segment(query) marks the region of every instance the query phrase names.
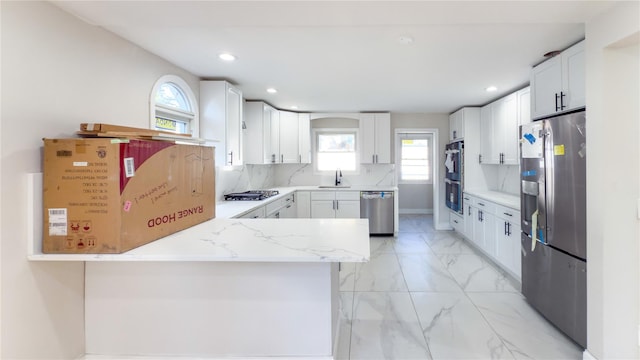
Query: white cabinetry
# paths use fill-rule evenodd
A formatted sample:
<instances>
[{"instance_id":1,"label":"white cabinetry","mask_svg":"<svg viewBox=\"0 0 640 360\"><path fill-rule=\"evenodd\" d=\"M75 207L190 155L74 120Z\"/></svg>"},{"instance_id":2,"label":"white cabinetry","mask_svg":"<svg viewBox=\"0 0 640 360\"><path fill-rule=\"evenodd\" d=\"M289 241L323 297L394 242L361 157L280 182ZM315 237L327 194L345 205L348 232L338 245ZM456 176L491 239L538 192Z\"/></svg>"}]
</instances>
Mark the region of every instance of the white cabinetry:
<instances>
[{"instance_id":1,"label":"white cabinetry","mask_svg":"<svg viewBox=\"0 0 640 360\"><path fill-rule=\"evenodd\" d=\"M311 193L311 218L360 218L360 193L356 191L315 191Z\"/></svg>"},{"instance_id":2,"label":"white cabinetry","mask_svg":"<svg viewBox=\"0 0 640 360\"><path fill-rule=\"evenodd\" d=\"M294 193L291 193L282 198L271 202L265 205L267 218L296 218L295 197Z\"/></svg>"},{"instance_id":3,"label":"white cabinetry","mask_svg":"<svg viewBox=\"0 0 640 360\"><path fill-rule=\"evenodd\" d=\"M296 213L297 211L296 218L311 218L311 196L309 191L297 191L295 196L296 206Z\"/></svg>"},{"instance_id":4,"label":"white cabinetry","mask_svg":"<svg viewBox=\"0 0 640 360\"><path fill-rule=\"evenodd\" d=\"M360 133L360 140L361 163L370 163L388 164L391 162L390 149L391 136L390 127L390 113L364 113L360 115L359 123Z\"/></svg>"},{"instance_id":5,"label":"white cabinetry","mask_svg":"<svg viewBox=\"0 0 640 360\"><path fill-rule=\"evenodd\" d=\"M521 277L520 235L520 213L508 207L497 205L496 210L495 232L496 238L496 249L495 256L498 262L503 265L517 278Z\"/></svg>"},{"instance_id":6,"label":"white cabinetry","mask_svg":"<svg viewBox=\"0 0 640 360\"><path fill-rule=\"evenodd\" d=\"M217 140L215 155L215 161L217 166L234 165L243 165L243 142L242 133L243 105L242 92L237 88L225 81L200 81L200 136L206 139L213 139Z\"/></svg>"},{"instance_id":7,"label":"white cabinetry","mask_svg":"<svg viewBox=\"0 0 640 360\"><path fill-rule=\"evenodd\" d=\"M260 206L260 207L240 216L237 217L240 218L245 218L252 219L261 218L265 218L266 214L265 210L265 206Z\"/></svg>"},{"instance_id":8,"label":"white cabinetry","mask_svg":"<svg viewBox=\"0 0 640 360\"><path fill-rule=\"evenodd\" d=\"M518 98L515 92L511 94L483 107L481 111L481 163L486 164L506 164L513 165L518 163L518 111L517 102Z\"/></svg>"},{"instance_id":9,"label":"white cabinetry","mask_svg":"<svg viewBox=\"0 0 640 360\"><path fill-rule=\"evenodd\" d=\"M450 211L449 212L450 220L450 224L454 231L456 231L460 233L464 233L465 221L464 217L457 213Z\"/></svg>"},{"instance_id":10,"label":"white cabinetry","mask_svg":"<svg viewBox=\"0 0 640 360\"><path fill-rule=\"evenodd\" d=\"M300 156L299 149L299 118L297 113L286 111L279 111L279 163L299 163Z\"/></svg>"},{"instance_id":11,"label":"white cabinetry","mask_svg":"<svg viewBox=\"0 0 640 360\"><path fill-rule=\"evenodd\" d=\"M463 108L449 115L449 123L450 127L449 136L449 140L452 141L462 140L464 137L464 113Z\"/></svg>"},{"instance_id":12,"label":"white cabinetry","mask_svg":"<svg viewBox=\"0 0 640 360\"><path fill-rule=\"evenodd\" d=\"M531 109L530 105L531 101L530 86L520 90L516 93L518 98L518 125L521 125L529 123L532 121L531 114ZM515 135L519 137L519 133Z\"/></svg>"},{"instance_id":13,"label":"white cabinetry","mask_svg":"<svg viewBox=\"0 0 640 360\"><path fill-rule=\"evenodd\" d=\"M585 82L585 42L581 41L552 58L534 67L531 72L531 117L535 119L583 107L585 106L586 93Z\"/></svg>"},{"instance_id":14,"label":"white cabinetry","mask_svg":"<svg viewBox=\"0 0 640 360\"><path fill-rule=\"evenodd\" d=\"M306 113L298 113L299 123L299 162L308 164L311 163L311 141L310 114Z\"/></svg>"},{"instance_id":15,"label":"white cabinetry","mask_svg":"<svg viewBox=\"0 0 640 360\"><path fill-rule=\"evenodd\" d=\"M279 114L278 110L263 102L255 101L250 102L245 102L244 108L246 129L244 130L245 142L245 163L250 164L271 164L276 162L279 152L278 142L279 136Z\"/></svg>"},{"instance_id":16,"label":"white cabinetry","mask_svg":"<svg viewBox=\"0 0 640 360\"><path fill-rule=\"evenodd\" d=\"M467 239L504 269L520 280L521 275L520 266L520 215L519 211L464 193L464 226L459 229L453 228L464 235Z\"/></svg>"}]
</instances>

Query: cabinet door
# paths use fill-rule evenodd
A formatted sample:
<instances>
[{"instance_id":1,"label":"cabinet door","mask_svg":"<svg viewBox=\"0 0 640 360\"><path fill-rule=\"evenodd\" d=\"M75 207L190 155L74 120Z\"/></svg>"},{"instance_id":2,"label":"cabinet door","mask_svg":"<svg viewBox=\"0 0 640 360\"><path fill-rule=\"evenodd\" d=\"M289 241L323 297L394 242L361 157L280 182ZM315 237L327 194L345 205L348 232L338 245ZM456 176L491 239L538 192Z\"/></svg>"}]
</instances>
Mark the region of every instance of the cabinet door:
<instances>
[{"instance_id":1,"label":"cabinet door","mask_svg":"<svg viewBox=\"0 0 640 360\"><path fill-rule=\"evenodd\" d=\"M464 215L465 221L464 234L468 239L473 241L472 239L474 234L473 231L474 219L472 213L473 215L472 205L471 207L470 202L465 200L465 202L463 202L464 206Z\"/></svg>"},{"instance_id":2,"label":"cabinet door","mask_svg":"<svg viewBox=\"0 0 640 360\"><path fill-rule=\"evenodd\" d=\"M311 203L310 192L306 191L298 191L295 196L296 206L297 218L311 218Z\"/></svg>"},{"instance_id":3,"label":"cabinet door","mask_svg":"<svg viewBox=\"0 0 640 360\"><path fill-rule=\"evenodd\" d=\"M262 102L252 102L244 102L244 121L246 127L243 131L243 136L244 150L243 155L245 164L264 164L266 160L264 155L267 144L265 143L264 114L264 110L265 104Z\"/></svg>"},{"instance_id":4,"label":"cabinet door","mask_svg":"<svg viewBox=\"0 0 640 360\"><path fill-rule=\"evenodd\" d=\"M510 252L508 266L513 273L519 281L521 278L521 227L517 222L513 223L512 221L510 229L510 233L508 236L508 241L510 245Z\"/></svg>"},{"instance_id":5,"label":"cabinet door","mask_svg":"<svg viewBox=\"0 0 640 360\"><path fill-rule=\"evenodd\" d=\"M281 163L280 150L280 114L277 109L273 108L271 112L270 119L270 127L269 138L270 150L268 155L269 163Z\"/></svg>"},{"instance_id":6,"label":"cabinet door","mask_svg":"<svg viewBox=\"0 0 640 360\"><path fill-rule=\"evenodd\" d=\"M496 219L495 215L486 211L483 211L482 222L483 222L484 240L484 249L486 253L495 258L496 252L496 233L495 229Z\"/></svg>"},{"instance_id":7,"label":"cabinet door","mask_svg":"<svg viewBox=\"0 0 640 360\"><path fill-rule=\"evenodd\" d=\"M564 111L580 108L585 106L586 102L585 71L585 42L583 41L562 52L562 85L564 98L563 99Z\"/></svg>"},{"instance_id":8,"label":"cabinet door","mask_svg":"<svg viewBox=\"0 0 640 360\"><path fill-rule=\"evenodd\" d=\"M298 114L299 126L299 162L305 164L311 164L311 141L310 122L310 118L309 114Z\"/></svg>"},{"instance_id":9,"label":"cabinet door","mask_svg":"<svg viewBox=\"0 0 640 360\"><path fill-rule=\"evenodd\" d=\"M556 56L538 65L532 69L530 81L531 87L531 108L532 118L535 119L556 113L556 106L559 106L559 99L556 103L556 94L559 95L562 90L561 60L561 56Z\"/></svg>"},{"instance_id":10,"label":"cabinet door","mask_svg":"<svg viewBox=\"0 0 640 360\"><path fill-rule=\"evenodd\" d=\"M496 245L495 258L500 265L508 269L511 259L511 247L509 242L508 233L508 227L509 221L499 218L497 218L495 222L495 229Z\"/></svg>"},{"instance_id":11,"label":"cabinet door","mask_svg":"<svg viewBox=\"0 0 640 360\"><path fill-rule=\"evenodd\" d=\"M299 135L298 114L296 113L285 111L280 111L279 114L280 118L279 121L280 159L280 163L298 163L299 159L299 145L298 141Z\"/></svg>"},{"instance_id":12,"label":"cabinet door","mask_svg":"<svg viewBox=\"0 0 640 360\"><path fill-rule=\"evenodd\" d=\"M276 158L275 155L278 150L278 144L273 144L272 131L278 131L277 127L276 129L272 128L273 125L277 125L278 111L274 108L265 104L263 108L263 128L264 130L262 135L263 137L263 164L269 164L274 163ZM253 146L253 144L246 144L249 146Z\"/></svg>"},{"instance_id":13,"label":"cabinet door","mask_svg":"<svg viewBox=\"0 0 640 360\"><path fill-rule=\"evenodd\" d=\"M243 164L242 157L242 114L243 104L241 91L229 85L227 91L227 118L226 139L226 143L228 159L227 158L228 164L234 166Z\"/></svg>"},{"instance_id":14,"label":"cabinet door","mask_svg":"<svg viewBox=\"0 0 640 360\"><path fill-rule=\"evenodd\" d=\"M531 99L530 86L517 92L518 98L518 114L519 112L518 121L519 125L529 124L532 120L531 115Z\"/></svg>"},{"instance_id":15,"label":"cabinet door","mask_svg":"<svg viewBox=\"0 0 640 360\"><path fill-rule=\"evenodd\" d=\"M390 113L382 113L380 114L375 114L374 118L375 120L375 146L376 163L383 164L388 164L391 162L390 149L391 144L390 121Z\"/></svg>"},{"instance_id":16,"label":"cabinet door","mask_svg":"<svg viewBox=\"0 0 640 360\"><path fill-rule=\"evenodd\" d=\"M483 211L479 209L474 207L472 208L473 212L473 235L472 240L479 248L484 249L485 245L484 244L485 240L484 239L484 224L482 221Z\"/></svg>"},{"instance_id":17,"label":"cabinet door","mask_svg":"<svg viewBox=\"0 0 640 360\"><path fill-rule=\"evenodd\" d=\"M359 138L361 158L360 161L367 164L375 163L375 119L374 114L360 114L359 126L360 130L359 133L360 139Z\"/></svg>"},{"instance_id":18,"label":"cabinet door","mask_svg":"<svg viewBox=\"0 0 640 360\"><path fill-rule=\"evenodd\" d=\"M501 133L502 137L501 143L502 147L500 153L502 153L502 164L513 165L517 165L519 162L518 151L519 145L518 126L518 110L517 103L518 99L517 92L503 98L500 126L502 127Z\"/></svg>"},{"instance_id":19,"label":"cabinet door","mask_svg":"<svg viewBox=\"0 0 640 360\"><path fill-rule=\"evenodd\" d=\"M336 200L336 205L335 218L360 218L360 201L346 200Z\"/></svg>"},{"instance_id":20,"label":"cabinet door","mask_svg":"<svg viewBox=\"0 0 640 360\"><path fill-rule=\"evenodd\" d=\"M456 213L450 212L449 211L450 220L450 224L454 231L458 232L459 234L463 234L465 229L465 224L464 219L465 218Z\"/></svg>"},{"instance_id":21,"label":"cabinet door","mask_svg":"<svg viewBox=\"0 0 640 360\"><path fill-rule=\"evenodd\" d=\"M311 200L311 218L335 218L335 200Z\"/></svg>"},{"instance_id":22,"label":"cabinet door","mask_svg":"<svg viewBox=\"0 0 640 360\"><path fill-rule=\"evenodd\" d=\"M480 131L480 163L485 164L497 164L497 158L491 155L494 153L493 138L493 116L494 108L493 103L481 108Z\"/></svg>"},{"instance_id":23,"label":"cabinet door","mask_svg":"<svg viewBox=\"0 0 640 360\"><path fill-rule=\"evenodd\" d=\"M463 120L464 116L462 109L450 115L449 120L450 125L449 140L452 141L462 139L464 136L464 124Z\"/></svg>"}]
</instances>

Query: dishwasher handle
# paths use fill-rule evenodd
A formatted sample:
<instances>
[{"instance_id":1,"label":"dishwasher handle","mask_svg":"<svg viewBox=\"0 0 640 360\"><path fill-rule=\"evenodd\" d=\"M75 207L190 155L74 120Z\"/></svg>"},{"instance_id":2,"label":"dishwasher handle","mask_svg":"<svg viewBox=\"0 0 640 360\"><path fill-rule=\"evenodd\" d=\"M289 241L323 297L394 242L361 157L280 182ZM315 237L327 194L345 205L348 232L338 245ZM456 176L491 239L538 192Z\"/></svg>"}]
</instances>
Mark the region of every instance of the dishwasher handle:
<instances>
[{"instance_id":1,"label":"dishwasher handle","mask_svg":"<svg viewBox=\"0 0 640 360\"><path fill-rule=\"evenodd\" d=\"M378 199L392 199L393 197L393 192L391 191L386 192L384 191L367 191L365 192L361 192L360 197L365 200Z\"/></svg>"}]
</instances>

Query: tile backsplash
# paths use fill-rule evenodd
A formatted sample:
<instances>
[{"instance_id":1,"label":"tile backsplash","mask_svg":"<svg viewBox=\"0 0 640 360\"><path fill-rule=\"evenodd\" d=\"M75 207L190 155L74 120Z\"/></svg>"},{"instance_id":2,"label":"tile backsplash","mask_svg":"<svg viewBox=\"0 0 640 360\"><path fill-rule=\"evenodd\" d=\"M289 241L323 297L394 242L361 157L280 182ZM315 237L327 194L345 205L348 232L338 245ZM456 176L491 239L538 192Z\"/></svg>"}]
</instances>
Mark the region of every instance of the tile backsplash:
<instances>
[{"instance_id":1,"label":"tile backsplash","mask_svg":"<svg viewBox=\"0 0 640 360\"><path fill-rule=\"evenodd\" d=\"M329 185L333 184L335 180L335 174L323 175L314 174L313 164L280 164L278 165L249 165L229 167L216 167L216 200L224 200L224 194L252 190L267 189L282 186ZM396 186L395 165L391 164L362 164L360 168L360 174L344 174L342 181L344 185L365 185Z\"/></svg>"},{"instance_id":2,"label":"tile backsplash","mask_svg":"<svg viewBox=\"0 0 640 360\"><path fill-rule=\"evenodd\" d=\"M283 164L275 166L275 185L280 186L328 185L334 184L335 180L335 174L320 175L314 173L314 168L312 164ZM361 164L359 174L343 174L342 183L345 185L367 185L396 186L395 164Z\"/></svg>"}]
</instances>

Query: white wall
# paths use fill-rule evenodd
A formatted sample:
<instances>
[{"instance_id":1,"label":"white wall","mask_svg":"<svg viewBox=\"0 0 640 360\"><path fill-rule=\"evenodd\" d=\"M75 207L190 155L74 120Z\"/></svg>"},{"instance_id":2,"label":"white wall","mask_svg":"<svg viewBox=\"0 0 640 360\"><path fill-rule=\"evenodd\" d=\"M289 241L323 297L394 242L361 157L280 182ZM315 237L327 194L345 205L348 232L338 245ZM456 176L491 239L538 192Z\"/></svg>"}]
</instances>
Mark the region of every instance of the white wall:
<instances>
[{"instance_id":1,"label":"white wall","mask_svg":"<svg viewBox=\"0 0 640 360\"><path fill-rule=\"evenodd\" d=\"M74 358L84 352L84 263L34 263L26 260L26 199L25 174L41 171L42 138L69 137L78 129L81 122L106 122L130 126L149 127L149 96L156 79L165 74L178 74L198 93L198 78L100 28L88 25L48 3L38 2L2 2L1 11L2 80L1 139L0 151L1 221L0 239L1 255L1 359L33 359Z\"/></svg>"},{"instance_id":2,"label":"white wall","mask_svg":"<svg viewBox=\"0 0 640 360\"><path fill-rule=\"evenodd\" d=\"M638 326L640 318L640 250L639 246L640 232L637 216L637 203L640 193L638 186L640 182L640 149L638 141L640 110L639 70L640 60L638 44L640 27L640 7L638 2L623 2L586 24L587 146L588 150L587 163L587 285L588 353L599 359L640 359L638 344Z\"/></svg>"},{"instance_id":3,"label":"white wall","mask_svg":"<svg viewBox=\"0 0 640 360\"><path fill-rule=\"evenodd\" d=\"M446 207L444 199L445 194L444 181L445 172L443 159L444 145L448 142L449 134L449 114L404 113L391 113L391 132L392 136L391 143L391 158L395 160L395 151L396 147L394 134L396 129L400 128L423 129L438 129L438 145L437 150L434 154L434 160L438 170L438 178L433 180L439 182L439 186L438 193L435 198L435 202L438 207L440 217L434 225L439 229L445 229L449 228L448 208ZM400 201L404 200L403 199L402 191L413 191L416 198L420 197L427 198L430 203L428 208L432 208L433 201L428 198L429 191L426 187L421 189L409 189L403 186L400 190ZM402 209L404 205L400 202L399 207ZM415 191L422 191L422 193L415 193ZM408 206L405 202L404 206Z\"/></svg>"}]
</instances>

